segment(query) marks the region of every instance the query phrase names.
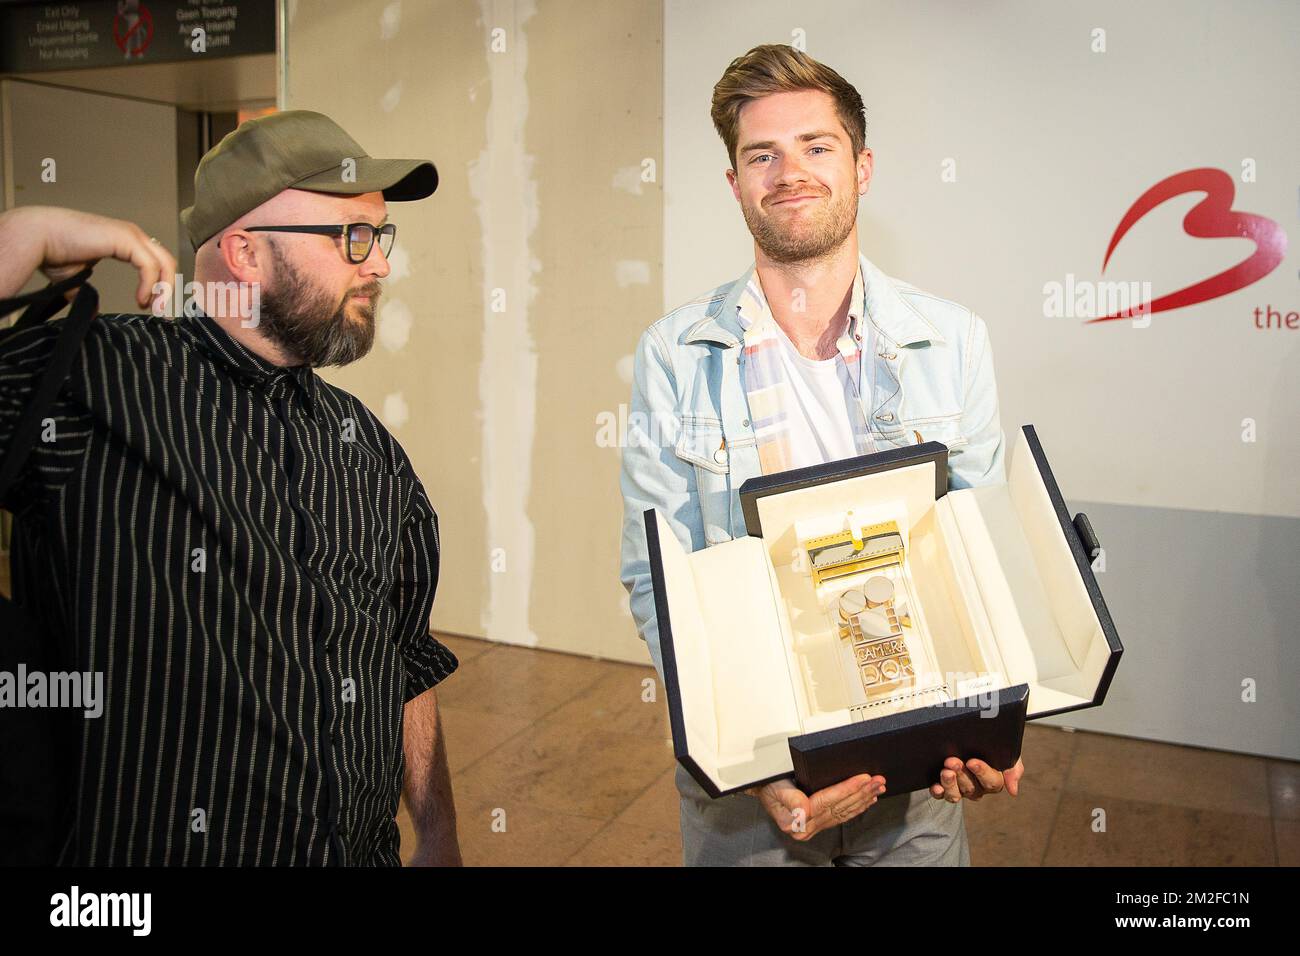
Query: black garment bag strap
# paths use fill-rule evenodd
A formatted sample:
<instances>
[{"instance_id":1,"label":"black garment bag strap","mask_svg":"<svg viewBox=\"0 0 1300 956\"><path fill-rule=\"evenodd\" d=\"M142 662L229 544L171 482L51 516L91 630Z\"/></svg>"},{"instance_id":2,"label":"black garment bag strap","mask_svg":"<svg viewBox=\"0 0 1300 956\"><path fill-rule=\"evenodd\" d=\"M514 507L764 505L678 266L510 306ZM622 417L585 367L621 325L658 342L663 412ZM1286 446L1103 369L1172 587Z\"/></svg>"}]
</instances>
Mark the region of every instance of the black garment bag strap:
<instances>
[{"instance_id":1,"label":"black garment bag strap","mask_svg":"<svg viewBox=\"0 0 1300 956\"><path fill-rule=\"evenodd\" d=\"M64 708L0 708L0 866L46 865L60 861L70 846L74 795L72 770L77 734L77 714ZM92 270L88 267L76 275L24 296L0 302L0 318L26 306L26 310L10 329L0 330L0 352L9 337L49 320L66 306L66 292L78 288L68 319L63 322L50 357L13 432L7 448L0 449L0 500L10 490L36 443L40 430L73 366L98 306L98 294L87 282ZM0 669L16 678L21 672L59 672L72 657L59 635L48 633L32 610L0 596ZM17 693L26 694L26 687L18 686Z\"/></svg>"},{"instance_id":2,"label":"black garment bag strap","mask_svg":"<svg viewBox=\"0 0 1300 956\"><path fill-rule=\"evenodd\" d=\"M36 442L41 426L70 372L92 320L97 313L98 293L87 281L92 270L89 266L76 275L24 296L0 301L0 318L26 305L27 309L11 328L15 330L35 327L60 312L66 303L65 292L79 288L69 315L64 322L50 360L43 373L0 461L0 500L7 494Z\"/></svg>"}]
</instances>

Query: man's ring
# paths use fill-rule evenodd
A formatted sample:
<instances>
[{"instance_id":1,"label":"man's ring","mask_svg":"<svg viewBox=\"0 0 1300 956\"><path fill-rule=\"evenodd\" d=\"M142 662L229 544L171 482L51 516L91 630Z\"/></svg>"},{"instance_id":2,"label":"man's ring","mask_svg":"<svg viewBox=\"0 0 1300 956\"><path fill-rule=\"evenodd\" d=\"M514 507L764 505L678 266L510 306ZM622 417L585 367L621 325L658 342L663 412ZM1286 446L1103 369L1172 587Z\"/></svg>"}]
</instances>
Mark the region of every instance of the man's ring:
<instances>
[{"instance_id":1,"label":"man's ring","mask_svg":"<svg viewBox=\"0 0 1300 956\"><path fill-rule=\"evenodd\" d=\"M149 242L152 244L160 244L158 239L155 237L150 237Z\"/></svg>"}]
</instances>

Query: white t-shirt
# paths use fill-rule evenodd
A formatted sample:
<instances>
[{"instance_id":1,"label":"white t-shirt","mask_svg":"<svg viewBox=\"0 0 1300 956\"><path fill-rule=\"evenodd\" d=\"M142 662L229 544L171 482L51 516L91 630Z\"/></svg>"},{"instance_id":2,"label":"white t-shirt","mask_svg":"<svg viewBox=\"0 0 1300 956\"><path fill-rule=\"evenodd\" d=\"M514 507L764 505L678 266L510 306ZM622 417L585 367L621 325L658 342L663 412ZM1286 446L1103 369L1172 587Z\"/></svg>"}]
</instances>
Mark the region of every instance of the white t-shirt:
<instances>
[{"instance_id":1,"label":"white t-shirt","mask_svg":"<svg viewBox=\"0 0 1300 956\"><path fill-rule=\"evenodd\" d=\"M782 329L780 354L793 399L787 411L790 417L789 436L792 460L791 466L795 468L853 457L856 453L849 403L853 392L846 364L838 354L827 360L814 360L801 355Z\"/></svg>"}]
</instances>

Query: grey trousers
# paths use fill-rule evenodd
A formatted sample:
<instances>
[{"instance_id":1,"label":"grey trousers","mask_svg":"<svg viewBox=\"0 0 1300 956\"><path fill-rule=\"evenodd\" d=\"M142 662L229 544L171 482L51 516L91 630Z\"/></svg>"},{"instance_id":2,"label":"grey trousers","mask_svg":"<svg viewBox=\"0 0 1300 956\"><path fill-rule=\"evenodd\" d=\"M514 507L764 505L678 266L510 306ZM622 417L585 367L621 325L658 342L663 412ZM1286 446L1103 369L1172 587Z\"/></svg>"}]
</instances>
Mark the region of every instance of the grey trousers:
<instances>
[{"instance_id":1,"label":"grey trousers","mask_svg":"<svg viewBox=\"0 0 1300 956\"><path fill-rule=\"evenodd\" d=\"M962 805L934 799L927 790L884 797L851 822L818 833L808 841L797 841L781 832L756 798L740 794L712 800L683 768L678 766L675 779L681 798L680 816L685 866L970 866L969 850Z\"/></svg>"}]
</instances>

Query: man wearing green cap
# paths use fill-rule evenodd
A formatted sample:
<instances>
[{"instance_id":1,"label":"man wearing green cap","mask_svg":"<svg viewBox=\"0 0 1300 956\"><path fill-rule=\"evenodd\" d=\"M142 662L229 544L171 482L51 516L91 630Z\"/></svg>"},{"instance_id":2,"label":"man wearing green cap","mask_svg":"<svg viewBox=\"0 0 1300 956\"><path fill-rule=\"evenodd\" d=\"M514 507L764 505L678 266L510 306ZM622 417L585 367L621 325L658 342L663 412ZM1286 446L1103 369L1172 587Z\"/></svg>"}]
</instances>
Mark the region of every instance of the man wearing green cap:
<instances>
[{"instance_id":1,"label":"man wearing green cap","mask_svg":"<svg viewBox=\"0 0 1300 956\"><path fill-rule=\"evenodd\" d=\"M356 398L318 378L315 367L347 364L367 354L395 231L386 203L426 198L438 185L432 162L374 159L322 114L292 110L245 122L204 157L195 175L195 204L181 214L196 253L192 300L175 322L148 315L98 316L50 413L49 440L38 443L0 504L18 517L13 556L14 596L65 651L65 671L104 675L103 711L80 721L66 751L49 755L65 771L67 803L49 842L50 858L64 864L399 864L396 812L403 789L417 834L416 863L459 863L454 812L433 687L456 668L456 658L427 632L439 565L438 519L399 444ZM104 257L123 258L141 271L140 304L164 297L175 267L170 255L128 223L58 209L24 207L0 215L0 299L15 293L37 267L56 279ZM54 349L60 323L0 332L0 453L4 453Z\"/></svg>"}]
</instances>

